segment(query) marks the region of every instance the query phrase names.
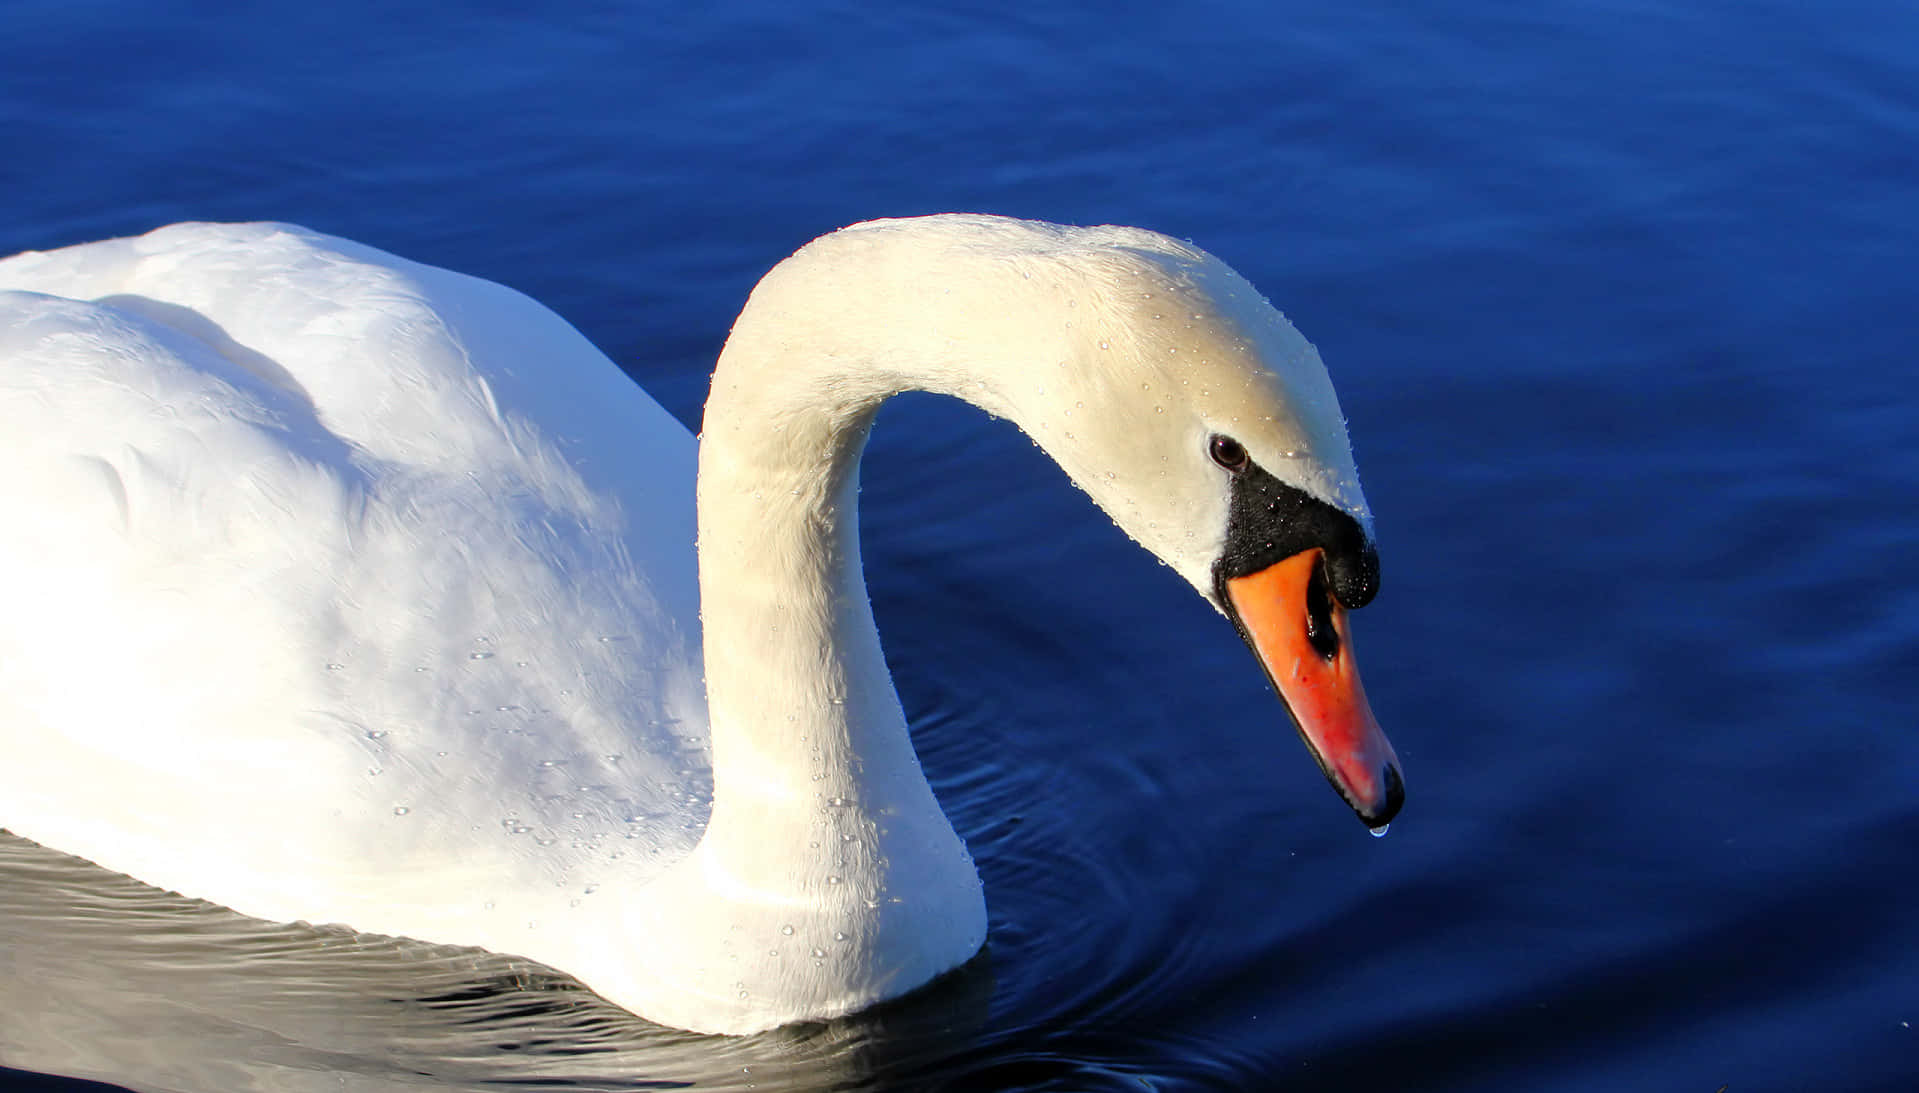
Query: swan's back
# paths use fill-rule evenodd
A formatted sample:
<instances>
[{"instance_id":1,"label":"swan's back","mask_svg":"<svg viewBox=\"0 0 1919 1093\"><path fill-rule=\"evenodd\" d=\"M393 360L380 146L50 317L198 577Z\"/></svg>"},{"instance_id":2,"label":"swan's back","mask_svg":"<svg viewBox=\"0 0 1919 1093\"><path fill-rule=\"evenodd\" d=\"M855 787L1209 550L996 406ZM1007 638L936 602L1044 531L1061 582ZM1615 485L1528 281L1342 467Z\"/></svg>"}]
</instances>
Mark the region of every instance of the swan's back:
<instances>
[{"instance_id":1,"label":"swan's back","mask_svg":"<svg viewBox=\"0 0 1919 1093\"><path fill-rule=\"evenodd\" d=\"M544 908L491 893L549 891L557 908L640 882L693 845L702 821L705 719L696 624L692 437L564 322L517 292L326 237L274 225L181 225L145 236L0 261L0 511L0 826L102 864L264 917L338 919L369 930L499 946L507 918L521 932Z\"/></svg>"}]
</instances>

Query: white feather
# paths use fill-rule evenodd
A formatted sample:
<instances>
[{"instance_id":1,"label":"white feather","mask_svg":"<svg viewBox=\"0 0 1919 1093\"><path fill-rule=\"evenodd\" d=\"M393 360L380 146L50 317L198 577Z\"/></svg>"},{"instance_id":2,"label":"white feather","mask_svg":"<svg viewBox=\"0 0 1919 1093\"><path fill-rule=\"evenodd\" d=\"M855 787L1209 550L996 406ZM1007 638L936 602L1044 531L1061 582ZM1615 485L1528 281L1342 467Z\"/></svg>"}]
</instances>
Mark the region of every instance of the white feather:
<instances>
[{"instance_id":1,"label":"white feather","mask_svg":"<svg viewBox=\"0 0 1919 1093\"><path fill-rule=\"evenodd\" d=\"M192 225L0 263L0 572L0 825L130 875L269 919L303 919L520 954L557 966L648 1018L703 1031L741 1032L847 1012L907 991L970 957L985 938L977 874L921 776L870 620L854 532L858 456L878 402L910 386L948 392L1019 422L1133 536L1211 596L1208 573L1224 531L1225 485L1203 454L1209 432L1229 431L1282 478L1366 518L1337 403L1315 352L1243 280L1201 251L1150 233L957 216L864 224L817 241L767 276L743 313L716 374L704 448L562 320L513 291L285 225ZM702 559L694 555L697 457Z\"/></svg>"}]
</instances>

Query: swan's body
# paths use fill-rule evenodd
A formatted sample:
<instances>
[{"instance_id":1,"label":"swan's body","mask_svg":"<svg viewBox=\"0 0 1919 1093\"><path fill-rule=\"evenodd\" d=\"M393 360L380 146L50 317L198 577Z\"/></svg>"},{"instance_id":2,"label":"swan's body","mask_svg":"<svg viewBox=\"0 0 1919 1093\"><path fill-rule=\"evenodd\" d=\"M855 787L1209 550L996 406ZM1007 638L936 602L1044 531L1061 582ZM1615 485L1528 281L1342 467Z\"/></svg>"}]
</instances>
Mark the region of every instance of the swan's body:
<instances>
[{"instance_id":1,"label":"swan's body","mask_svg":"<svg viewBox=\"0 0 1919 1093\"><path fill-rule=\"evenodd\" d=\"M0 827L134 876L265 918L343 922L363 930L515 952L560 967L640 1015L688 1028L732 1033L847 1012L909 990L976 953L986 929L978 876L919 771L864 598L854 518L858 454L878 403L909 386L951 393L1018 422L1133 535L1232 615L1280 680L1257 616L1238 608L1246 547L1243 478L1204 458L1207 436L1227 431L1344 540L1313 542L1345 600L1368 519L1331 387L1310 345L1216 259L1151 233L950 217L863 225L817 241L767 277L741 316L715 377L702 446L560 319L513 291L293 228L195 225L0 262L0 641ZM1350 756L1313 743L1339 787L1372 820L1397 808L1397 774L1357 787L1391 759L1361 733Z\"/></svg>"}]
</instances>

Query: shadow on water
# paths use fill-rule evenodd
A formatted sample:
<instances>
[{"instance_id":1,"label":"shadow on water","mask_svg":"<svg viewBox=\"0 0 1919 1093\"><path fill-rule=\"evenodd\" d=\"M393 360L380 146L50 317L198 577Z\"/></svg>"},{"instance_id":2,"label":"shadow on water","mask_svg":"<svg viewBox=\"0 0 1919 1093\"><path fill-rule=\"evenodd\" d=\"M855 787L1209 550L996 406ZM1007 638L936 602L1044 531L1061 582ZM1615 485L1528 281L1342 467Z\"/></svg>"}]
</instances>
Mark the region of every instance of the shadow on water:
<instances>
[{"instance_id":1,"label":"shadow on water","mask_svg":"<svg viewBox=\"0 0 1919 1093\"><path fill-rule=\"evenodd\" d=\"M571 978L517 958L303 924L275 925L159 890L10 835L0 834L0 869L11 881L0 892L0 1055L9 1065L122 1085L133 1090L212 1089L239 1091L453 1088L500 1090L831 1089L884 1087L963 1051L984 1026L995 982L987 954L916 993L863 1015L740 1038L707 1037L652 1025L603 1001ZM57 1090L97 1089L91 1083L0 1072L0 1087Z\"/></svg>"}]
</instances>

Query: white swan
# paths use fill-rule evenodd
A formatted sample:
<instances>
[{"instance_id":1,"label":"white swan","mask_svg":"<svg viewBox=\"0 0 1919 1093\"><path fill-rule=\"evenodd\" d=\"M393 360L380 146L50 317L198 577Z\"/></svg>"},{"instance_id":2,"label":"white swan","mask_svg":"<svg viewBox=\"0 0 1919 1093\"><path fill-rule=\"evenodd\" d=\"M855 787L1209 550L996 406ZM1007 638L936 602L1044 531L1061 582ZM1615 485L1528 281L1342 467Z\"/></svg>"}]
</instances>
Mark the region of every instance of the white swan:
<instances>
[{"instance_id":1,"label":"white swan","mask_svg":"<svg viewBox=\"0 0 1919 1093\"><path fill-rule=\"evenodd\" d=\"M1369 713L1349 652L1343 609L1370 599L1376 581L1369 522L1333 389L1314 349L1244 281L1209 254L1154 233L957 215L857 225L811 243L764 278L739 318L715 373L698 459L696 576L694 439L563 321L511 290L287 226L195 224L1 262L0 319L0 823L20 835L257 917L318 921L523 955L570 972L612 1001L666 1025L731 1034L846 1013L915 988L977 952L987 924L976 871L920 773L865 597L855 524L857 461L878 404L909 387L949 393L1017 422L1128 532L1227 614L1261 659L1327 776L1369 824L1387 821L1402 797L1397 762Z\"/></svg>"}]
</instances>

